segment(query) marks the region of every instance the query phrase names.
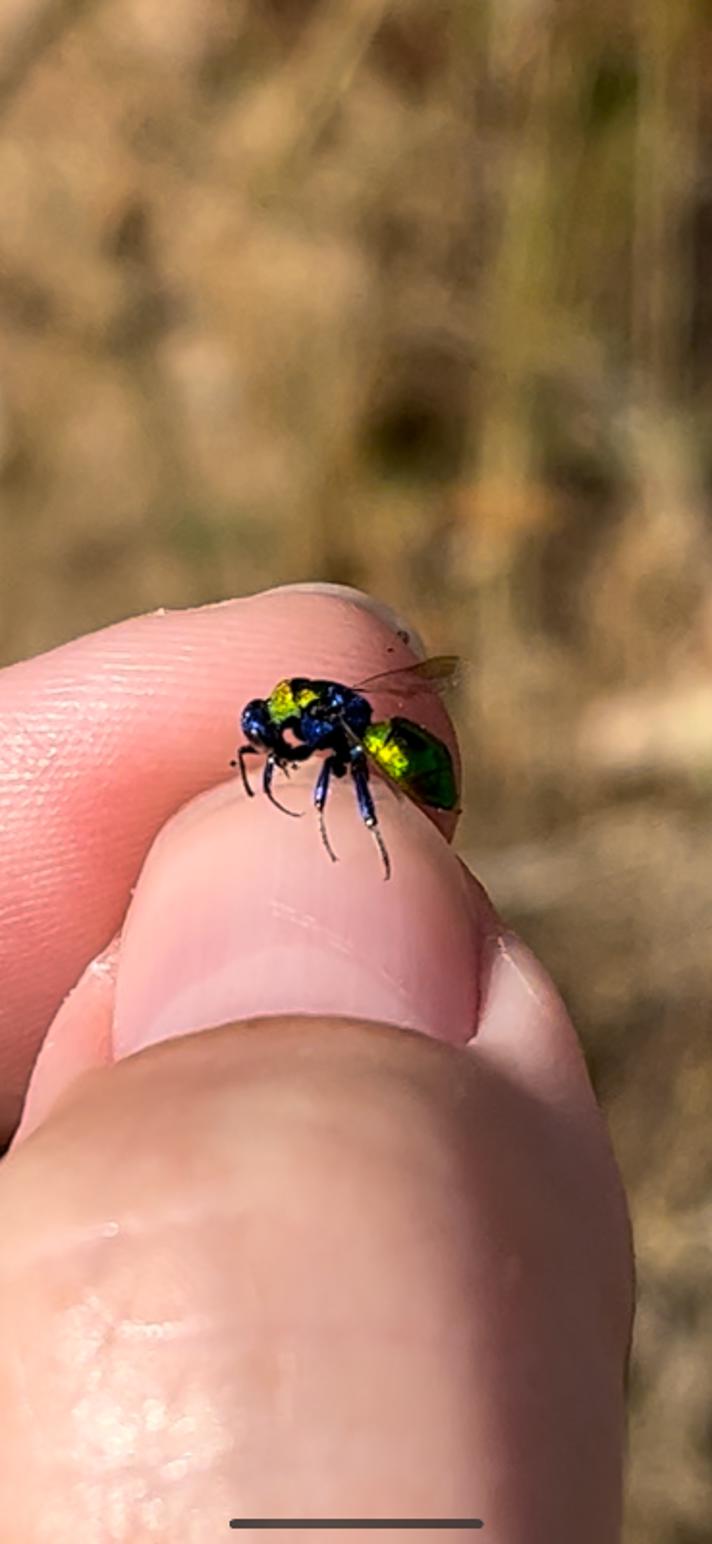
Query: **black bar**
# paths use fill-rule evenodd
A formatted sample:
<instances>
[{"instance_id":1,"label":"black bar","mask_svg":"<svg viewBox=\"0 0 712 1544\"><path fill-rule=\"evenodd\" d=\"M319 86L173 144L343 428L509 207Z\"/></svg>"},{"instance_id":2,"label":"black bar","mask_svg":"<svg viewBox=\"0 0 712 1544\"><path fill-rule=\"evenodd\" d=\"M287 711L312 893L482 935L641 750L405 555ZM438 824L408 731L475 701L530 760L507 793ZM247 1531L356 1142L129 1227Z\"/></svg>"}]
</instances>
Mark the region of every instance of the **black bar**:
<instances>
[{"instance_id":1,"label":"black bar","mask_svg":"<svg viewBox=\"0 0 712 1544\"><path fill-rule=\"evenodd\" d=\"M392 1529L401 1529L412 1528L418 1529L433 1528L460 1530L467 1528L484 1528L483 1520L475 1518L456 1519L430 1518L397 1519L391 1518L370 1518L352 1519L348 1518L280 1519L255 1518L253 1519L231 1519L229 1527L239 1529L254 1528L269 1529L286 1528L293 1529L322 1528L354 1529L358 1528L371 1529L379 1528Z\"/></svg>"}]
</instances>

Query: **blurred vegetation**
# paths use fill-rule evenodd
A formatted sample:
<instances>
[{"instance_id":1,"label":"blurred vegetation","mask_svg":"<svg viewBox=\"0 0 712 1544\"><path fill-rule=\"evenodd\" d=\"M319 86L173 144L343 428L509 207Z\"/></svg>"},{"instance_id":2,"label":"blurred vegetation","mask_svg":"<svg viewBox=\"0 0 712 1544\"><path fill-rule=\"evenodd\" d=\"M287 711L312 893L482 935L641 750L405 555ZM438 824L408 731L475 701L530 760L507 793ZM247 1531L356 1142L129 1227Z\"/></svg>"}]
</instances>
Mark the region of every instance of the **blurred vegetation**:
<instances>
[{"instance_id":1,"label":"blurred vegetation","mask_svg":"<svg viewBox=\"0 0 712 1544\"><path fill-rule=\"evenodd\" d=\"M413 617L435 648L456 648L472 661L458 706L469 773L464 850L508 916L548 962L578 1021L631 1195L637 1238L640 1306L633 1373L627 1544L702 1544L712 1533L712 1209L709 896L712 800L712 4L701 0L248 0L23 0L0 9L0 650L7 661L140 609L198 602L314 575L367 587Z\"/></svg>"}]
</instances>

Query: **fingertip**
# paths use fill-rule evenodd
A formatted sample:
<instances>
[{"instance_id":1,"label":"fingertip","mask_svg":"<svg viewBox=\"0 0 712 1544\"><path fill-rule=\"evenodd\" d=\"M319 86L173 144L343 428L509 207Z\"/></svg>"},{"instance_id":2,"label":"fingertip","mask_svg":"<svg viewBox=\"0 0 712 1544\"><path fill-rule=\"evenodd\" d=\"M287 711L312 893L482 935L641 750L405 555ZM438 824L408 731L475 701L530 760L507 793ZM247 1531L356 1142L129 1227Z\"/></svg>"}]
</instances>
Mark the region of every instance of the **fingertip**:
<instances>
[{"instance_id":1,"label":"fingertip","mask_svg":"<svg viewBox=\"0 0 712 1544\"><path fill-rule=\"evenodd\" d=\"M328 837L337 862L324 849L310 799L312 771L305 767L280 796L305 818L289 821L263 797L247 802L238 783L226 784L188 805L160 835L140 876L125 929L117 987L116 1044L120 1056L154 1041L236 1019L287 1013L334 1015L384 1021L464 1044L477 1017L479 919L471 907L457 858L439 833L408 800L397 799L383 783L374 789L382 835L392 873L384 884L379 852L364 825L347 781L334 785L328 806Z\"/></svg>"}]
</instances>

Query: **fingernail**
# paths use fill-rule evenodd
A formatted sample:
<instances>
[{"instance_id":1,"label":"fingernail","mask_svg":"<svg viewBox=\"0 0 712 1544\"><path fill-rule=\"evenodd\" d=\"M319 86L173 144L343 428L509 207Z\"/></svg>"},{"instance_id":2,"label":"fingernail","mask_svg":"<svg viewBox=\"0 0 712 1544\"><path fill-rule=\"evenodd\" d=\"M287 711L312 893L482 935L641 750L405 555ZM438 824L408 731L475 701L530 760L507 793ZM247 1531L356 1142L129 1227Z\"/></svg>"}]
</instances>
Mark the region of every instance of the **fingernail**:
<instances>
[{"instance_id":1,"label":"fingernail","mask_svg":"<svg viewBox=\"0 0 712 1544\"><path fill-rule=\"evenodd\" d=\"M237 780L200 797L163 828L140 876L123 935L117 983L114 1041L116 1054L123 1055L173 1036L242 1019L288 1013L346 1016L386 1022L463 1045L471 1038L477 1017L482 916L456 856L433 824L407 800L396 798L386 786L375 790L380 823L392 864L392 878L384 883L379 854L358 813L349 784L335 784L328 805L329 836L340 861L332 863L322 845L311 800L312 777L307 773L279 786L279 798L303 816L292 820L262 796L248 799Z\"/></svg>"},{"instance_id":2,"label":"fingernail","mask_svg":"<svg viewBox=\"0 0 712 1544\"><path fill-rule=\"evenodd\" d=\"M486 983L481 1003L480 1018L475 1046L505 1066L516 1069L516 1076L531 1090L539 1090L548 1100L561 1098L570 1110L578 1098L582 1108L591 1109L595 1103L582 1049L564 1002L544 966L517 934L503 929L487 942Z\"/></svg>"},{"instance_id":3,"label":"fingernail","mask_svg":"<svg viewBox=\"0 0 712 1544\"><path fill-rule=\"evenodd\" d=\"M319 582L301 582L278 587L271 591L263 592L268 594L288 592L330 596L350 602L380 619L402 640L419 659L425 659L427 654L425 643L417 629L409 622L404 619L389 605L354 587L335 583Z\"/></svg>"}]
</instances>

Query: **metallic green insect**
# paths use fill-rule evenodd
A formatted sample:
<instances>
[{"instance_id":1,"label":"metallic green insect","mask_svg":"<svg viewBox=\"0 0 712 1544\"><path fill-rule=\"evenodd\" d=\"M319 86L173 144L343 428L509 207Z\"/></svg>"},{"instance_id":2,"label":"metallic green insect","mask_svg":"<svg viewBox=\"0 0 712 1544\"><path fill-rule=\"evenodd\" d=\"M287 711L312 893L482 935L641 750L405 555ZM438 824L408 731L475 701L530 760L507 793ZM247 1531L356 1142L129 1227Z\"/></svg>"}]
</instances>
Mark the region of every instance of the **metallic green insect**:
<instances>
[{"instance_id":1,"label":"metallic green insect","mask_svg":"<svg viewBox=\"0 0 712 1544\"><path fill-rule=\"evenodd\" d=\"M271 789L276 768L285 771L320 750L327 752L315 784L313 797L324 845L332 860L337 860L326 831L324 813L331 778L351 774L361 816L375 838L381 854L386 880L390 875L390 860L379 829L369 781L369 765L375 766L398 789L420 805L439 810L454 810L458 798L452 757L444 742L408 717L394 716L376 722L365 691L410 677L438 683L453 676L457 661L453 656L439 656L399 671L385 672L352 687L328 680L293 678L279 682L266 699L253 699L244 706L240 720L245 739L232 765L239 766L245 791L252 796L244 764L246 755L266 754L262 788L272 802L284 810Z\"/></svg>"}]
</instances>

